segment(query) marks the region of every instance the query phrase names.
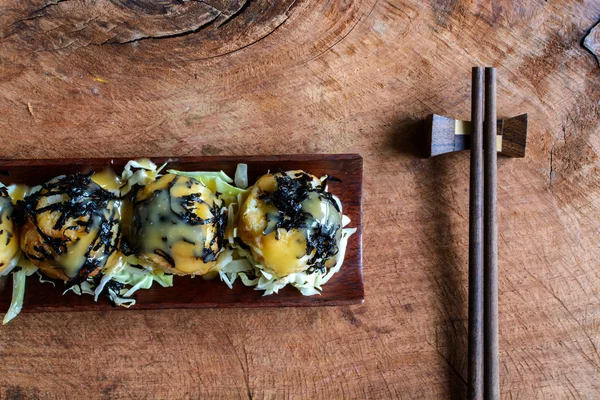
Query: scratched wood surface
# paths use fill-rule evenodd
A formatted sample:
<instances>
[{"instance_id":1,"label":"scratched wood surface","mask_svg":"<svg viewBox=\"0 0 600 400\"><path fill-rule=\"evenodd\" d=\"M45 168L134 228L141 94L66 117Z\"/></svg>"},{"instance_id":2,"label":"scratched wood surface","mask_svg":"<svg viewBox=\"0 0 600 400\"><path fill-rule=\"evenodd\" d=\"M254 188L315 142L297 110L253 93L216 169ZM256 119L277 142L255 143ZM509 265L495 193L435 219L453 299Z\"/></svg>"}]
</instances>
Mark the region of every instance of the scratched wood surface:
<instances>
[{"instance_id":1,"label":"scratched wood surface","mask_svg":"<svg viewBox=\"0 0 600 400\"><path fill-rule=\"evenodd\" d=\"M600 18L600 3L594 0L436 1L401 0L216 2L36 0L0 2L0 157L19 158L232 155L312 153L361 153L364 158L363 212L365 304L338 308L234 309L24 314L0 330L0 396L10 398L462 398L466 388L468 154L463 152L432 159L421 159L419 144L427 137L421 122L431 112L468 120L470 68L477 64L498 66L498 118L529 113L529 139L526 159L499 159L499 280L501 389L504 399L595 398L600 397L600 229L600 129L599 125L600 69L594 56L582 47L582 38Z\"/></svg>"}]
</instances>

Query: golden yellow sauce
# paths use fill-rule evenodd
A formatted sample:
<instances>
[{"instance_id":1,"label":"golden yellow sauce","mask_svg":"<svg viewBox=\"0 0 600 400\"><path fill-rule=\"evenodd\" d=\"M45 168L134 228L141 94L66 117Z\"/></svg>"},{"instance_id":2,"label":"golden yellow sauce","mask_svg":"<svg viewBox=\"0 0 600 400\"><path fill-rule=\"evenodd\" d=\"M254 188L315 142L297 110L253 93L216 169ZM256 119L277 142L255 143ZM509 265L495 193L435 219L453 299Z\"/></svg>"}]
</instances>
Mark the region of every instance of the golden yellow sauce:
<instances>
[{"instance_id":1,"label":"golden yellow sauce","mask_svg":"<svg viewBox=\"0 0 600 400\"><path fill-rule=\"evenodd\" d=\"M105 268L104 267L103 273L107 275L117 273L125 266L126 256L120 251L115 251L108 257Z\"/></svg>"},{"instance_id":2,"label":"golden yellow sauce","mask_svg":"<svg viewBox=\"0 0 600 400\"><path fill-rule=\"evenodd\" d=\"M308 198L302 202L302 210L311 214L316 221L322 222L326 222L330 214L330 210L332 206L329 202L321 201L317 193L311 191Z\"/></svg>"},{"instance_id":3,"label":"golden yellow sauce","mask_svg":"<svg viewBox=\"0 0 600 400\"><path fill-rule=\"evenodd\" d=\"M2 196L0 199L0 272L14 265L17 256L20 250L19 245L19 233L12 217L13 205L10 197Z\"/></svg>"},{"instance_id":4,"label":"golden yellow sauce","mask_svg":"<svg viewBox=\"0 0 600 400\"><path fill-rule=\"evenodd\" d=\"M129 200L125 199L121 201L120 214L120 218L122 230L125 235L129 236L133 219L134 208L133 203Z\"/></svg>"},{"instance_id":5,"label":"golden yellow sauce","mask_svg":"<svg viewBox=\"0 0 600 400\"><path fill-rule=\"evenodd\" d=\"M106 168L100 172L95 172L90 179L104 189L109 191L118 193L122 184L120 179L114 172L111 168Z\"/></svg>"},{"instance_id":6,"label":"golden yellow sauce","mask_svg":"<svg viewBox=\"0 0 600 400\"><path fill-rule=\"evenodd\" d=\"M61 255L56 258L56 264L61 267L69 278L73 278L78 275L79 270L83 266L87 259L87 254L90 246L98 233L98 223L95 223L89 233L82 234L73 242L67 246L67 252Z\"/></svg>"},{"instance_id":7,"label":"golden yellow sauce","mask_svg":"<svg viewBox=\"0 0 600 400\"><path fill-rule=\"evenodd\" d=\"M143 257L160 264L159 266L165 269L174 268L178 272L184 274L204 274L215 266L216 253L221 251L217 242L212 243L217 232L215 226L211 223L193 225L182 217L187 212L191 212L203 220L214 218L211 208L215 205L216 197L208 188L199 182L189 178L168 174L140 190L136 199L135 224L140 229L136 234L139 246ZM181 199L192 194L199 195L200 200L184 205Z\"/></svg>"},{"instance_id":8,"label":"golden yellow sauce","mask_svg":"<svg viewBox=\"0 0 600 400\"><path fill-rule=\"evenodd\" d=\"M268 235L263 235L261 239L261 251L265 264L279 276L283 276L291 273L303 271L306 267L306 239L304 233L296 230L287 231L280 228L278 240L274 231Z\"/></svg>"},{"instance_id":9,"label":"golden yellow sauce","mask_svg":"<svg viewBox=\"0 0 600 400\"><path fill-rule=\"evenodd\" d=\"M28 192L30 188L26 185L20 184L14 184L16 185L11 185L9 193L13 203L15 203L18 201L23 200L25 196Z\"/></svg>"},{"instance_id":10,"label":"golden yellow sauce","mask_svg":"<svg viewBox=\"0 0 600 400\"><path fill-rule=\"evenodd\" d=\"M197 258L194 254L198 254L197 252L196 245L180 241L173 244L171 248L172 255L176 269L186 274L197 274L201 275L209 271L215 264L215 262L211 262L205 263L201 258Z\"/></svg>"},{"instance_id":11,"label":"golden yellow sauce","mask_svg":"<svg viewBox=\"0 0 600 400\"><path fill-rule=\"evenodd\" d=\"M107 259L113 254L118 242L119 223L121 219L121 209L123 202L115 199L107 201L105 208L99 208L91 214L84 214L77 217L68 217L63 221L59 221L65 211L60 206L28 217L24 225L20 240L21 247L25 253L29 255L33 262L49 276L60 279L68 280L78 276L82 267L91 261L97 268L93 271L88 271L92 277L102 268L107 266ZM35 205L35 209L39 210L54 204L70 201L68 194L45 195L42 191L41 196ZM63 247L60 254L48 243L46 236L61 243ZM111 221L109 233L105 231L106 225L100 230L102 224ZM95 183L88 188L91 192L100 190ZM95 201L91 198L85 201Z\"/></svg>"},{"instance_id":12,"label":"golden yellow sauce","mask_svg":"<svg viewBox=\"0 0 600 400\"><path fill-rule=\"evenodd\" d=\"M276 191L277 183L273 174L267 174L260 178L250 192L249 196L240 209L238 232L243 242L250 246L254 257L269 270L280 277L296 272L300 272L309 268L307 263L314 254L307 254L307 238L311 229L319 225L333 229L336 226L341 226L341 215L329 201L324 201L319 197L318 193L310 192L308 198L302 202L302 210L313 216L307 220L308 228L287 230L279 228L278 233L274 231L279 217L279 213L276 207L260 198L262 193ZM289 171L290 176L296 171ZM320 183L315 177L315 184Z\"/></svg>"}]
</instances>

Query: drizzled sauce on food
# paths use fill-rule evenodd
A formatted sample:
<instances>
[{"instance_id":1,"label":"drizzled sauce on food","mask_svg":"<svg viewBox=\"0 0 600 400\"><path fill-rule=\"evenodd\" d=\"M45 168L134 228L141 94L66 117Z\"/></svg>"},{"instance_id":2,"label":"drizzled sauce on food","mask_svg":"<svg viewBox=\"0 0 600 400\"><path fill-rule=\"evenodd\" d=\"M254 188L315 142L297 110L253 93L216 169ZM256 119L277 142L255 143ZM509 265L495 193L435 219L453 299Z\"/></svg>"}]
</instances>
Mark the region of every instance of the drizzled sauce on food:
<instances>
[{"instance_id":1,"label":"drizzled sauce on food","mask_svg":"<svg viewBox=\"0 0 600 400\"><path fill-rule=\"evenodd\" d=\"M111 168L106 168L100 172L96 172L91 176L91 180L102 188L108 191L118 194L122 185L121 179L119 178Z\"/></svg>"},{"instance_id":2,"label":"drizzled sauce on food","mask_svg":"<svg viewBox=\"0 0 600 400\"><path fill-rule=\"evenodd\" d=\"M0 190L0 273L11 265L14 265L14 259L19 251L17 227L14 221L13 214L13 204L6 188L2 187Z\"/></svg>"},{"instance_id":3,"label":"drizzled sauce on food","mask_svg":"<svg viewBox=\"0 0 600 400\"><path fill-rule=\"evenodd\" d=\"M241 210L240 237L246 244L250 245L253 255L279 276L283 276L295 272L306 271L310 273L319 270L324 271L333 262L338 251L337 245L341 237L342 216L337 204L330 193L325 190L327 182L321 182L316 178L301 171L294 171L265 175L258 180Z\"/></svg>"},{"instance_id":4,"label":"drizzled sauce on food","mask_svg":"<svg viewBox=\"0 0 600 400\"><path fill-rule=\"evenodd\" d=\"M196 179L168 174L140 189L135 200L133 221L131 233L133 246L138 255L147 259L161 267L175 273L194 274L204 274L214 266L218 256L223 251L226 214L221 201L205 186Z\"/></svg>"},{"instance_id":5,"label":"drizzled sauce on food","mask_svg":"<svg viewBox=\"0 0 600 400\"><path fill-rule=\"evenodd\" d=\"M119 229L122 201L114 194L102 188L92 178L92 173L82 174L77 173L58 177L46 183L37 191L30 194L20 203L24 214L24 224L21 239L21 247L28 258L49 276L69 281L69 285L79 284L100 271L106 264L108 259L118 248Z\"/></svg>"}]
</instances>

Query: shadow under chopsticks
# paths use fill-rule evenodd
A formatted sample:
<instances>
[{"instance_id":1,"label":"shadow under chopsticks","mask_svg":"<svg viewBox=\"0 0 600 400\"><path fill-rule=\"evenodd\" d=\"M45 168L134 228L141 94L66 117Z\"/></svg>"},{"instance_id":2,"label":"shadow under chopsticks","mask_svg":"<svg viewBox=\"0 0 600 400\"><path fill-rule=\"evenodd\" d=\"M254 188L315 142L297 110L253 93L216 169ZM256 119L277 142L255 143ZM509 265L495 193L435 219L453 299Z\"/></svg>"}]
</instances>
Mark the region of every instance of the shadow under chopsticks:
<instances>
[{"instance_id":1,"label":"shadow under chopsticks","mask_svg":"<svg viewBox=\"0 0 600 400\"><path fill-rule=\"evenodd\" d=\"M467 316L468 312L467 277L467 268L466 257L460 257L459 252L463 250L452 237L456 235L454 225L457 221L450 216L456 213L456 207L452 204L454 197L451 192L453 189L450 182L451 178L449 172L453 163L459 162L462 154L454 154L428 160L423 178L426 183L422 187L424 191L421 198L424 203L423 207L428 208L433 215L432 223L428 224L432 266L431 272L438 301L438 324L436 328L436 341L433 345L446 364L447 370L447 381L452 399L464 399L467 395L467 351L468 347ZM468 188L468 181L463 184Z\"/></svg>"}]
</instances>

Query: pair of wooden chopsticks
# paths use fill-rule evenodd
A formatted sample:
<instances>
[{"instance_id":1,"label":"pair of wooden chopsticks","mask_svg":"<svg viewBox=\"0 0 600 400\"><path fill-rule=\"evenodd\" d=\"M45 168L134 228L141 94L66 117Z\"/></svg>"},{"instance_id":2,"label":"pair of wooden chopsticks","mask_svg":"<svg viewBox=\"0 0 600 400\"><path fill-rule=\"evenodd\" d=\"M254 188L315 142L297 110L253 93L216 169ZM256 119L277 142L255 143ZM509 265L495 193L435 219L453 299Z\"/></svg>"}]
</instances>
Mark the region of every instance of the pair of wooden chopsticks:
<instances>
[{"instance_id":1,"label":"pair of wooden chopsticks","mask_svg":"<svg viewBox=\"0 0 600 400\"><path fill-rule=\"evenodd\" d=\"M469 384L469 399L499 399L498 309L498 257L497 198L496 97L496 68L485 68L485 114L484 116L484 101L483 67L474 67L472 73L472 139L470 166L469 252L469 330L468 334Z\"/></svg>"}]
</instances>

